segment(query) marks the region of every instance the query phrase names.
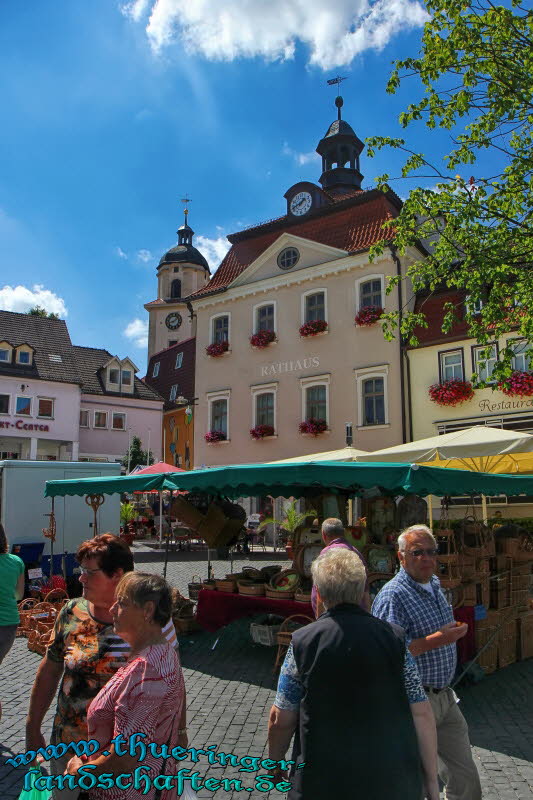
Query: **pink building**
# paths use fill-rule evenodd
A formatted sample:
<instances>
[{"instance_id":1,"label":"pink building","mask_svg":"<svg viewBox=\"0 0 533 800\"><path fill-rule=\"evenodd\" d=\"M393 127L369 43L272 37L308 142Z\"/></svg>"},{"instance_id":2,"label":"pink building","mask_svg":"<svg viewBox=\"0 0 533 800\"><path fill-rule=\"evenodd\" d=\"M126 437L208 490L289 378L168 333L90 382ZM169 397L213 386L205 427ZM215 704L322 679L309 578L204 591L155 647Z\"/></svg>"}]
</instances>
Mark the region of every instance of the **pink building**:
<instances>
[{"instance_id":1,"label":"pink building","mask_svg":"<svg viewBox=\"0 0 533 800\"><path fill-rule=\"evenodd\" d=\"M144 449L149 447L156 461L161 455L162 398L135 375L137 368L129 358L121 359L102 349L73 346L64 320L55 320L0 310L0 459L88 461L120 461L127 453L129 441L135 436L140 437Z\"/></svg>"}]
</instances>

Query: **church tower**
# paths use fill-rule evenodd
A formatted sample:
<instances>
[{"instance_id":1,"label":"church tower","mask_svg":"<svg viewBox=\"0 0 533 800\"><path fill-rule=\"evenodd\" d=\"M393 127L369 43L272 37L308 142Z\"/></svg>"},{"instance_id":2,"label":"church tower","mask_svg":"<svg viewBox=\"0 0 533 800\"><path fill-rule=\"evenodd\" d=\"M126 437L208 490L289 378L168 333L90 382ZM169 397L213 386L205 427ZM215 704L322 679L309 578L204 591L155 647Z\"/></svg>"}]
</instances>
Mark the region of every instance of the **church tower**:
<instances>
[{"instance_id":1,"label":"church tower","mask_svg":"<svg viewBox=\"0 0 533 800\"><path fill-rule=\"evenodd\" d=\"M337 96L335 103L338 110L338 119L333 122L326 133L317 146L316 151L322 158L322 174L318 181L325 190L333 193L356 189L361 189L361 184L363 177L360 171L359 157L363 149L364 145L347 122L341 118L341 109L343 105L343 100L341 96Z\"/></svg>"},{"instance_id":2,"label":"church tower","mask_svg":"<svg viewBox=\"0 0 533 800\"><path fill-rule=\"evenodd\" d=\"M195 335L193 324L189 311L188 298L196 291L206 285L210 277L209 267L205 258L193 244L194 232L188 223L188 209L186 205L184 212L184 223L178 230L178 244L170 249L161 257L157 270L158 290L157 299L144 305L149 314L148 362L152 355ZM186 198L185 203L191 202Z\"/></svg>"}]
</instances>

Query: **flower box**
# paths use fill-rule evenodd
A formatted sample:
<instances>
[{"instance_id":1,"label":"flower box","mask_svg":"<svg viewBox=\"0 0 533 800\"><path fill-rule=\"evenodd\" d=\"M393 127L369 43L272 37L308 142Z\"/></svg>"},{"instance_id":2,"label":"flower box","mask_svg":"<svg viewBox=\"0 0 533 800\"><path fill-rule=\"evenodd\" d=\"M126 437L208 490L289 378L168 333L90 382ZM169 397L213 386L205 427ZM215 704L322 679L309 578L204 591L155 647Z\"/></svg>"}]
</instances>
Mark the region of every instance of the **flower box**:
<instances>
[{"instance_id":1,"label":"flower box","mask_svg":"<svg viewBox=\"0 0 533 800\"><path fill-rule=\"evenodd\" d=\"M313 336L318 334L327 331L328 327L328 322L324 320L314 320L304 324L300 327L299 332L301 337Z\"/></svg>"},{"instance_id":2,"label":"flower box","mask_svg":"<svg viewBox=\"0 0 533 800\"><path fill-rule=\"evenodd\" d=\"M253 347L260 348L264 348L268 346L276 340L276 335L274 331L270 330L266 330L264 331L260 331L254 334L250 338L250 343Z\"/></svg>"},{"instance_id":3,"label":"flower box","mask_svg":"<svg viewBox=\"0 0 533 800\"><path fill-rule=\"evenodd\" d=\"M205 441L211 444L223 441L225 441L227 438L226 434L222 431L218 431L214 430L216 431L211 431L205 434Z\"/></svg>"},{"instance_id":4,"label":"flower box","mask_svg":"<svg viewBox=\"0 0 533 800\"><path fill-rule=\"evenodd\" d=\"M498 383L498 388L505 394L509 396L517 396L524 397L533 395L533 373L525 371L514 371L507 380L503 380Z\"/></svg>"},{"instance_id":5,"label":"flower box","mask_svg":"<svg viewBox=\"0 0 533 800\"><path fill-rule=\"evenodd\" d=\"M213 357L217 357L222 355L228 351L229 347L229 341L222 341L220 342L212 343L205 348L207 355Z\"/></svg>"},{"instance_id":6,"label":"flower box","mask_svg":"<svg viewBox=\"0 0 533 800\"><path fill-rule=\"evenodd\" d=\"M258 440L270 436L274 436L275 430L273 426L264 424L262 425L258 425L251 429L250 430L250 434L253 439Z\"/></svg>"},{"instance_id":7,"label":"flower box","mask_svg":"<svg viewBox=\"0 0 533 800\"><path fill-rule=\"evenodd\" d=\"M366 306L361 308L355 316L355 324L358 326L370 326L377 322L382 316L384 309L378 306Z\"/></svg>"},{"instance_id":8,"label":"flower box","mask_svg":"<svg viewBox=\"0 0 533 800\"><path fill-rule=\"evenodd\" d=\"M430 399L440 405L449 406L456 406L471 399L474 395L474 391L472 385L469 381L462 381L453 379L440 383L433 384L429 389L429 393Z\"/></svg>"},{"instance_id":9,"label":"flower box","mask_svg":"<svg viewBox=\"0 0 533 800\"><path fill-rule=\"evenodd\" d=\"M310 419L300 423L299 430L301 434L311 434L315 436L325 432L327 429L327 424L326 420L320 419Z\"/></svg>"}]
</instances>

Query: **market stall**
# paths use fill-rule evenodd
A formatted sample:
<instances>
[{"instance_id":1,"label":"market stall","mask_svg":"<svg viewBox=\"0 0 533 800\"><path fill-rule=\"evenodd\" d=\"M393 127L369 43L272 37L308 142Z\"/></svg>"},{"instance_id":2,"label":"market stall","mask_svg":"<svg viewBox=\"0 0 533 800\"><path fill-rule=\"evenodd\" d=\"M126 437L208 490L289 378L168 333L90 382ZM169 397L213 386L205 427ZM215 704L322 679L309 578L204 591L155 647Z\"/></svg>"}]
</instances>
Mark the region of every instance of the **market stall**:
<instances>
[{"instance_id":1,"label":"market stall","mask_svg":"<svg viewBox=\"0 0 533 800\"><path fill-rule=\"evenodd\" d=\"M329 510L336 503L339 510L348 496L383 499L382 507L377 510L373 524L382 531L399 498L485 494L489 495L533 495L533 476L493 474L404 463L333 463L321 462L242 465L190 471L185 473L47 482L46 495L50 497L72 494L106 493L152 489L185 490L194 495L207 495L215 502L232 498L269 494L275 497L301 497L318 509ZM528 656L532 640L531 614L527 612L527 588L533 555L526 541L501 540L497 547L493 533L475 520L458 535L452 528L436 530L441 550L439 561L440 578L452 601L461 614L475 621L477 649L484 648L486 670L503 665L516 657L517 649L521 657ZM218 625L217 620L224 619L263 597L241 599L241 581L236 580L238 592L221 590L211 584L201 591L200 613L206 625ZM302 528L295 558L295 571L301 576L308 575L310 562L321 549L316 539L318 528L310 518ZM382 541L377 546L370 544L376 552L366 551L371 571L386 580L392 570L392 548ZM263 584L265 601L287 602L267 595L265 580ZM211 515L214 520L221 509Z\"/></svg>"}]
</instances>

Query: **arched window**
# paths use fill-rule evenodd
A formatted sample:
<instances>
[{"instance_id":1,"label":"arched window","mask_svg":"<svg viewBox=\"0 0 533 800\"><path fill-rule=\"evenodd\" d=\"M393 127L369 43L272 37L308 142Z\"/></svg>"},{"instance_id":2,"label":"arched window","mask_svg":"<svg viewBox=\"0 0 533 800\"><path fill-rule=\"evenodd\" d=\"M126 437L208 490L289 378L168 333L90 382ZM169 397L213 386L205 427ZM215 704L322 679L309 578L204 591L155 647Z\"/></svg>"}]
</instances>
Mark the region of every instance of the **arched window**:
<instances>
[{"instance_id":1,"label":"arched window","mask_svg":"<svg viewBox=\"0 0 533 800\"><path fill-rule=\"evenodd\" d=\"M181 280L179 279L174 279L171 284L171 295L170 293L171 298L180 298L181 296Z\"/></svg>"}]
</instances>

